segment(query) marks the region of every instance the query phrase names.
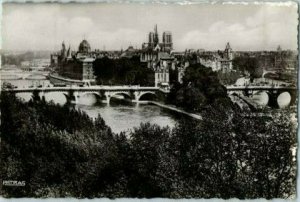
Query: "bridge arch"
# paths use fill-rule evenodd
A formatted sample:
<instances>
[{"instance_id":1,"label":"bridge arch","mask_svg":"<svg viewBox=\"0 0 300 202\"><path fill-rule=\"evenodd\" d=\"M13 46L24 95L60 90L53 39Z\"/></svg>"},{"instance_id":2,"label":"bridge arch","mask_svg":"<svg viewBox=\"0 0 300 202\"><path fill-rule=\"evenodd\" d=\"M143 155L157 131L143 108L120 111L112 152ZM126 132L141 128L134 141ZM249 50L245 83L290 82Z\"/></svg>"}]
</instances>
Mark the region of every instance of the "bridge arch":
<instances>
[{"instance_id":1,"label":"bridge arch","mask_svg":"<svg viewBox=\"0 0 300 202\"><path fill-rule=\"evenodd\" d=\"M19 92L15 94L17 95L16 96L26 102L30 101L30 100L32 97L32 93L30 92Z\"/></svg>"},{"instance_id":2,"label":"bridge arch","mask_svg":"<svg viewBox=\"0 0 300 202\"><path fill-rule=\"evenodd\" d=\"M45 101L50 102L52 101L53 102L57 104L63 105L68 102L68 97L67 93L61 92L40 92L39 95L42 100L44 96Z\"/></svg>"},{"instance_id":3,"label":"bridge arch","mask_svg":"<svg viewBox=\"0 0 300 202\"><path fill-rule=\"evenodd\" d=\"M154 99L157 98L157 94L154 92L148 91L146 92L141 92L140 95L138 95L136 99L137 101L141 101L142 100L148 96L148 97L152 97L150 99L154 100L153 99L154 96ZM147 100L149 100L148 98Z\"/></svg>"},{"instance_id":4,"label":"bridge arch","mask_svg":"<svg viewBox=\"0 0 300 202\"><path fill-rule=\"evenodd\" d=\"M227 91L227 94L230 95L234 96L238 96L239 92L235 91Z\"/></svg>"},{"instance_id":5,"label":"bridge arch","mask_svg":"<svg viewBox=\"0 0 300 202\"><path fill-rule=\"evenodd\" d=\"M260 106L264 107L268 105L269 104L270 96L269 92L267 91L261 90L257 90L259 91L254 91L251 97L252 97L253 101L259 105Z\"/></svg>"},{"instance_id":6,"label":"bridge arch","mask_svg":"<svg viewBox=\"0 0 300 202\"><path fill-rule=\"evenodd\" d=\"M133 96L129 93L131 92L122 91L119 91L115 92L107 92L105 93L106 99L106 101L109 105L111 98L118 98L118 96L123 96L124 99L132 100L133 98Z\"/></svg>"},{"instance_id":7,"label":"bridge arch","mask_svg":"<svg viewBox=\"0 0 300 202\"><path fill-rule=\"evenodd\" d=\"M287 91L283 91L284 92L280 92L278 95L276 100L279 108L285 108L291 105L292 101L292 97L291 93Z\"/></svg>"},{"instance_id":8,"label":"bridge arch","mask_svg":"<svg viewBox=\"0 0 300 202\"><path fill-rule=\"evenodd\" d=\"M278 75L276 71L264 71L262 75L262 78L265 78L266 75L273 75L277 76Z\"/></svg>"},{"instance_id":9,"label":"bridge arch","mask_svg":"<svg viewBox=\"0 0 300 202\"><path fill-rule=\"evenodd\" d=\"M114 92L110 94L110 97L115 97L119 95L120 97L120 95L123 96L125 97L123 98L127 98L132 99L132 95L128 92Z\"/></svg>"},{"instance_id":10,"label":"bridge arch","mask_svg":"<svg viewBox=\"0 0 300 202\"><path fill-rule=\"evenodd\" d=\"M101 96L99 92L84 92L79 95L84 97L85 96L93 95L99 98L101 98Z\"/></svg>"},{"instance_id":11,"label":"bridge arch","mask_svg":"<svg viewBox=\"0 0 300 202\"><path fill-rule=\"evenodd\" d=\"M76 102L76 104L89 105L93 105L97 103L101 100L101 96L100 93L96 92L85 92L78 94L74 94Z\"/></svg>"}]
</instances>

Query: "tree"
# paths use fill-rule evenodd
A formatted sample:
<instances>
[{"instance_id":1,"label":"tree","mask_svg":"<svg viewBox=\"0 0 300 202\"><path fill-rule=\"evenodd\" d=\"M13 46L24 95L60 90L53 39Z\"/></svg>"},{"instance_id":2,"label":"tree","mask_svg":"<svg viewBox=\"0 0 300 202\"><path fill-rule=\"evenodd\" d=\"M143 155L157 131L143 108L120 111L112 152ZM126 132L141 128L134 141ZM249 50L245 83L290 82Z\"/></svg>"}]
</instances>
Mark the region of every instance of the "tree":
<instances>
[{"instance_id":1,"label":"tree","mask_svg":"<svg viewBox=\"0 0 300 202\"><path fill-rule=\"evenodd\" d=\"M159 164L159 157L163 151L161 149L169 137L170 133L168 128L161 128L156 125L151 125L148 123L144 124L142 123L139 128L135 128L133 132L130 135L131 139L132 155L131 163L132 167L132 174L130 178L129 184L131 192L134 196L143 197L158 197L162 195L162 191L160 187L156 181L156 172L158 168Z\"/></svg>"},{"instance_id":2,"label":"tree","mask_svg":"<svg viewBox=\"0 0 300 202\"><path fill-rule=\"evenodd\" d=\"M153 86L154 84L154 70L147 68L145 64L140 62L138 57L126 58L114 59L110 59L105 57L103 58L96 59L93 65L94 69L94 73L98 84L121 85L132 85Z\"/></svg>"},{"instance_id":3,"label":"tree","mask_svg":"<svg viewBox=\"0 0 300 202\"><path fill-rule=\"evenodd\" d=\"M251 79L258 78L262 76L263 70L262 66L260 66L257 58L256 57L244 56L238 56L240 57L235 57L233 60L233 68L241 72L245 73L246 71L249 72Z\"/></svg>"},{"instance_id":4,"label":"tree","mask_svg":"<svg viewBox=\"0 0 300 202\"><path fill-rule=\"evenodd\" d=\"M209 103L213 103L220 98L228 98L227 95L226 88L220 84L217 74L210 69L212 68L207 68L199 64L193 64L186 68L182 84L176 83L172 86L171 91L169 97L169 102L175 104L180 107L182 107L188 110L196 112Z\"/></svg>"},{"instance_id":5,"label":"tree","mask_svg":"<svg viewBox=\"0 0 300 202\"><path fill-rule=\"evenodd\" d=\"M227 98L217 97L215 101L201 108L201 114L204 118L200 121L184 118L178 122L174 129L164 128L146 123L134 129L129 133L114 134L99 115L95 122L84 113L68 106L60 106L53 103L31 101L27 103L22 102L12 93L3 91L0 96L1 120L1 175L9 179L26 180L25 188L3 186L3 196L20 197L72 196L77 197L132 197L213 198L217 197L224 198L288 198L295 193L296 165L292 150L296 148L296 127L290 120L289 110L272 112L271 115L249 117L237 110ZM185 88L181 86L180 90L184 99L200 92L199 88L195 88L190 84Z\"/></svg>"}]
</instances>

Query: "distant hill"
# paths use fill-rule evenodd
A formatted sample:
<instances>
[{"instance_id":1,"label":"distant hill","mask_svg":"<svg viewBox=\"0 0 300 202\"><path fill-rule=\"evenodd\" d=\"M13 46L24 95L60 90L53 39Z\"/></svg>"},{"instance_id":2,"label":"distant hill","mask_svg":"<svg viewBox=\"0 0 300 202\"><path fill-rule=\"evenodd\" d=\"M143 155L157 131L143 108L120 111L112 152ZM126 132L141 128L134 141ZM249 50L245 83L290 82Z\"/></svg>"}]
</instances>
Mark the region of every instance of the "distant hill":
<instances>
[{"instance_id":1,"label":"distant hill","mask_svg":"<svg viewBox=\"0 0 300 202\"><path fill-rule=\"evenodd\" d=\"M1 57L2 65L19 65L24 61L31 61L35 59L46 59L50 58L50 54L54 51L49 51L43 50L45 51L2 51L1 53Z\"/></svg>"}]
</instances>

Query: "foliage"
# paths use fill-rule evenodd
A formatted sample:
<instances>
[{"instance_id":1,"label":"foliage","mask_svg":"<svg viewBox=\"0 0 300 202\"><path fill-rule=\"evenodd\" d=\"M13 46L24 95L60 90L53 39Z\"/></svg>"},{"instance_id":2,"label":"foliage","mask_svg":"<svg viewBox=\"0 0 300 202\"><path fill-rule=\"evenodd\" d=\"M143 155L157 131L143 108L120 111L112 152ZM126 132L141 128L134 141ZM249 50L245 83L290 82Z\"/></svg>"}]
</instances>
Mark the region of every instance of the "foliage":
<instances>
[{"instance_id":1,"label":"foliage","mask_svg":"<svg viewBox=\"0 0 300 202\"><path fill-rule=\"evenodd\" d=\"M228 100L215 97L215 102L203 108L202 114L204 118L201 122L183 118L174 129L164 128L146 123L128 133L113 134L100 116L94 120L90 119L86 114L69 106L61 106L51 103L47 103L43 100L33 99L28 103L23 103L13 94L6 92L1 93L1 164L0 168L2 179L26 180L26 187L3 187L3 197L111 197L127 197L210 198L214 197L229 198L287 198L295 193L296 163L293 159L291 148L296 146L295 128L291 123L287 110L281 113L273 112L271 117L263 116L249 117L237 112Z\"/></svg>"},{"instance_id":2,"label":"foliage","mask_svg":"<svg viewBox=\"0 0 300 202\"><path fill-rule=\"evenodd\" d=\"M235 57L233 60L233 68L237 70L238 71L245 73L247 71L252 79L261 77L263 73L263 67L259 64L259 60L255 57L245 56L238 56L240 57Z\"/></svg>"},{"instance_id":3,"label":"foliage","mask_svg":"<svg viewBox=\"0 0 300 202\"><path fill-rule=\"evenodd\" d=\"M220 81L223 85L231 85L235 84L235 83L241 76L241 74L239 72L235 71L226 72L218 71L217 74Z\"/></svg>"},{"instance_id":4,"label":"foliage","mask_svg":"<svg viewBox=\"0 0 300 202\"><path fill-rule=\"evenodd\" d=\"M133 56L135 57L130 58L110 59L106 57L102 58L96 59L93 65L94 71L96 78L98 84L111 85L125 85L123 84L129 85L154 86L154 74L153 70L148 68L145 64L140 62L139 57Z\"/></svg>"},{"instance_id":5,"label":"foliage","mask_svg":"<svg viewBox=\"0 0 300 202\"><path fill-rule=\"evenodd\" d=\"M185 109L189 111L199 112L203 107L209 103L213 103L220 98L228 99L225 87L221 85L218 79L217 73L212 71L211 68L207 68L200 64L193 64L186 68L182 84L176 83L172 86L171 91L169 95L169 102Z\"/></svg>"}]
</instances>

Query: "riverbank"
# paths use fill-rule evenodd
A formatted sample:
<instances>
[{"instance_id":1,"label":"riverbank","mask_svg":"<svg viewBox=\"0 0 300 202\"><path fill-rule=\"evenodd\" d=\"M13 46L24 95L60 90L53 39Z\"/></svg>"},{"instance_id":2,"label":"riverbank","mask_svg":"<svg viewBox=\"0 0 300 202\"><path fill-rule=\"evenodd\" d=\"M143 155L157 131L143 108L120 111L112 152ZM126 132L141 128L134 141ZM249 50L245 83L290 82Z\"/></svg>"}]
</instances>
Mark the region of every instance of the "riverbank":
<instances>
[{"instance_id":1,"label":"riverbank","mask_svg":"<svg viewBox=\"0 0 300 202\"><path fill-rule=\"evenodd\" d=\"M183 110L179 109L174 106L167 105L154 101L139 101L138 103L152 104L160 107L166 109L180 113L195 119L199 120L203 120L202 116L192 113L187 112Z\"/></svg>"}]
</instances>

